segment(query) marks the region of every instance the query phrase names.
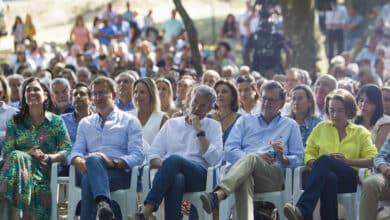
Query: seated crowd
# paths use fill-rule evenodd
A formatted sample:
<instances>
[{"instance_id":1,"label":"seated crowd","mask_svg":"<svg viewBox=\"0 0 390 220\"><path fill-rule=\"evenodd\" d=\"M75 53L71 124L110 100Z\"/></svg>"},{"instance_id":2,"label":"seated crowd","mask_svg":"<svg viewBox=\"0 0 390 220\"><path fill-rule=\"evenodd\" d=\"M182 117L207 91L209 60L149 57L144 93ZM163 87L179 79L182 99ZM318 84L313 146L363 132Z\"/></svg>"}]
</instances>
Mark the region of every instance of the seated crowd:
<instances>
[{"instance_id":1,"label":"seated crowd","mask_svg":"<svg viewBox=\"0 0 390 220\"><path fill-rule=\"evenodd\" d=\"M390 200L390 134L390 70L387 64L390 57L381 43L386 39L373 35L367 43L378 51L372 55L376 59L365 59L363 55L353 57L343 54L331 58L329 72L315 76L304 69L286 66L282 75L267 72L267 78L245 65L238 68L231 57L230 47L235 40L220 43L214 57L202 50L203 72L197 74L193 68L187 37L181 23L177 25L174 10L168 27L178 26L179 31L165 30L165 35L151 41L142 29L138 41L127 35L113 32L110 25L115 21L116 29L129 29L124 20L136 14L114 14L110 5L91 36L97 39L73 39L64 51L55 45L30 45L32 38L15 43L15 51L7 65L3 65L0 74L0 219L51 219L50 166L54 163L60 163L58 175L69 176L70 165L76 169L76 181L81 190L80 216L82 220L128 219L135 220L149 219L162 203L166 220L178 220L188 214L190 219L197 219L200 211L214 214L217 219L219 204L234 194L236 212L238 220L254 220L253 194L283 190L286 168L308 167L304 190L298 201L284 205L284 214L289 220L312 219L316 204L320 200L320 217L324 220L338 220L337 193L355 193L359 186L362 190L359 213L361 220L376 220L378 200ZM225 176L216 182L215 189L201 194L202 207L188 207L182 196L188 192L205 191L208 167L223 167L228 170ZM124 217L111 198L110 192L131 187L137 187L138 212ZM130 184L132 168L137 166L157 169L149 192L143 196L141 173L136 186ZM373 169L374 174L359 182L359 168ZM84 25L82 17L78 17L72 36Z\"/></svg>"}]
</instances>

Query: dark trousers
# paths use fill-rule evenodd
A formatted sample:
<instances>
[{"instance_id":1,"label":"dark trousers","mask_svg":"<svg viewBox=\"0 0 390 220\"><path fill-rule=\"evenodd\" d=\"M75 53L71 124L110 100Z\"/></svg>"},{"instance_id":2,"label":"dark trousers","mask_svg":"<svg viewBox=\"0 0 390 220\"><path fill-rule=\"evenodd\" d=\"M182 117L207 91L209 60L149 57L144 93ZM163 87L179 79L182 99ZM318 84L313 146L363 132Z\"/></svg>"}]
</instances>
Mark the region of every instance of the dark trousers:
<instances>
[{"instance_id":1,"label":"dark trousers","mask_svg":"<svg viewBox=\"0 0 390 220\"><path fill-rule=\"evenodd\" d=\"M356 192L357 186L357 171L344 163L329 156L325 155L318 158L314 163L307 182L305 185L305 190L296 205L301 211L305 220L311 220L313 211L319 198L321 202L320 210L321 220L338 220L338 212L337 193L349 193Z\"/></svg>"},{"instance_id":2,"label":"dark trousers","mask_svg":"<svg viewBox=\"0 0 390 220\"><path fill-rule=\"evenodd\" d=\"M329 60L333 58L335 54L334 55L335 45L337 48L337 54L341 54L343 52L344 46L344 41L343 30L339 29L335 29L333 30L327 30L326 33L327 40L326 38L327 46L327 53Z\"/></svg>"},{"instance_id":3,"label":"dark trousers","mask_svg":"<svg viewBox=\"0 0 390 220\"><path fill-rule=\"evenodd\" d=\"M176 155L172 155L165 160L156 175L154 179L152 187L145 200L144 204L152 204L157 209L165 197L165 219L170 220L182 220L181 211L181 207L183 196L185 192L194 192L201 191L205 189L207 174L207 170L198 164Z\"/></svg>"}]
</instances>

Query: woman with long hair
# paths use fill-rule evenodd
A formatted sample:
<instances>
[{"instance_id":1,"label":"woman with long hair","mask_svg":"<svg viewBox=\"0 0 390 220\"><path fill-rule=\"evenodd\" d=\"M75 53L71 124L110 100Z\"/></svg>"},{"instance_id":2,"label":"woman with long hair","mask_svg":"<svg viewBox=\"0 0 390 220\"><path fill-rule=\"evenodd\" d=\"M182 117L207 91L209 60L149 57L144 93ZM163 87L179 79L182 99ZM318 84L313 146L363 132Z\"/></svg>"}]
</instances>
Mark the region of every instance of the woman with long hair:
<instances>
[{"instance_id":1,"label":"woman with long hair","mask_svg":"<svg viewBox=\"0 0 390 220\"><path fill-rule=\"evenodd\" d=\"M387 136L390 131L390 116L385 116L384 113L383 103L381 90L378 86L371 84L367 84L360 89L357 95L356 101L359 107L359 112L355 120L355 124L360 124L367 128L371 133L372 139L379 151L382 146Z\"/></svg>"},{"instance_id":2,"label":"woman with long hair","mask_svg":"<svg viewBox=\"0 0 390 220\"><path fill-rule=\"evenodd\" d=\"M143 138L147 141L149 145L153 142L154 138L157 134L164 123L168 120L168 116L164 113L160 111L160 100L156 85L154 81L150 78L143 78L135 81L133 88L133 94L134 102L136 109L131 111L132 114L136 115L140 122L143 127Z\"/></svg>"},{"instance_id":3,"label":"woman with long hair","mask_svg":"<svg viewBox=\"0 0 390 220\"><path fill-rule=\"evenodd\" d=\"M228 14L227 17L226 17L221 30L221 35L220 33L221 40L227 41L232 49L234 50L235 46L235 42L239 33L238 24L233 14Z\"/></svg>"},{"instance_id":4,"label":"woman with long hair","mask_svg":"<svg viewBox=\"0 0 390 220\"><path fill-rule=\"evenodd\" d=\"M32 16L29 14L27 14L25 20L25 22L23 26L23 30L24 38L26 38L32 41L33 40L35 39L36 33L36 29L34 24L32 20Z\"/></svg>"},{"instance_id":5,"label":"woman with long hair","mask_svg":"<svg viewBox=\"0 0 390 220\"><path fill-rule=\"evenodd\" d=\"M52 103L49 89L36 78L30 78L24 81L22 88L22 97L19 112L8 122L6 136L3 149L4 157L4 162L0 169L0 199L2 199L1 206L7 206L11 211L11 216L7 219L50 219L51 207L50 177L51 163L56 162L64 162L71 149L71 143L64 123L60 116L55 115L51 113Z\"/></svg>"},{"instance_id":6,"label":"woman with long hair","mask_svg":"<svg viewBox=\"0 0 390 220\"><path fill-rule=\"evenodd\" d=\"M12 27L12 31L11 32L14 37L14 50L16 50L16 47L17 45L22 43L24 38L23 29L23 25L24 25L21 17L16 15L14 23Z\"/></svg>"},{"instance_id":7,"label":"woman with long hair","mask_svg":"<svg viewBox=\"0 0 390 220\"><path fill-rule=\"evenodd\" d=\"M299 85L292 88L290 93L291 101L291 107L289 116L295 120L299 126L304 146L306 146L306 141L313 129L321 120L320 118L316 116L315 101L314 96L312 91L309 86L303 85Z\"/></svg>"},{"instance_id":8,"label":"woman with long hair","mask_svg":"<svg viewBox=\"0 0 390 220\"><path fill-rule=\"evenodd\" d=\"M163 78L160 78L156 80L157 90L158 88L158 90L161 103L161 111L166 113L169 117L173 117L171 116L178 111L175 107L175 105L173 99L173 90L171 82L167 79Z\"/></svg>"},{"instance_id":9,"label":"woman with long hair","mask_svg":"<svg viewBox=\"0 0 390 220\"><path fill-rule=\"evenodd\" d=\"M215 84L214 89L216 91L217 97L215 108L215 111L208 115L208 117L212 118L220 122L222 127L223 135L223 142L224 144L233 126L237 120L241 115L238 111L239 105L239 100L238 91L235 85L231 81L225 80L220 80Z\"/></svg>"},{"instance_id":10,"label":"woman with long hair","mask_svg":"<svg viewBox=\"0 0 390 220\"><path fill-rule=\"evenodd\" d=\"M80 14L78 17L77 15L76 21L74 25L71 30L70 35L70 40L79 46L79 47L83 52L85 49L85 47L86 43L90 41L90 34L88 28L85 26L83 17Z\"/></svg>"}]
</instances>

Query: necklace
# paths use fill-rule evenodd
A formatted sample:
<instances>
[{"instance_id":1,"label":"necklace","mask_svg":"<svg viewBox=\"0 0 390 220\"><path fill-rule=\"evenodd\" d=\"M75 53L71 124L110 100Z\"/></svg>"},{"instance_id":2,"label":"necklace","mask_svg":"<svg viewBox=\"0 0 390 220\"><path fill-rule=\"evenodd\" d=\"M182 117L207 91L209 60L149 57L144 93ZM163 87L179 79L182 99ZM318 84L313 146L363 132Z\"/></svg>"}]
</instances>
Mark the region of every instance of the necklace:
<instances>
[{"instance_id":1,"label":"necklace","mask_svg":"<svg viewBox=\"0 0 390 220\"><path fill-rule=\"evenodd\" d=\"M220 122L222 122L227 118L234 112L232 111L226 115L222 117L221 116L218 112L216 113Z\"/></svg>"}]
</instances>

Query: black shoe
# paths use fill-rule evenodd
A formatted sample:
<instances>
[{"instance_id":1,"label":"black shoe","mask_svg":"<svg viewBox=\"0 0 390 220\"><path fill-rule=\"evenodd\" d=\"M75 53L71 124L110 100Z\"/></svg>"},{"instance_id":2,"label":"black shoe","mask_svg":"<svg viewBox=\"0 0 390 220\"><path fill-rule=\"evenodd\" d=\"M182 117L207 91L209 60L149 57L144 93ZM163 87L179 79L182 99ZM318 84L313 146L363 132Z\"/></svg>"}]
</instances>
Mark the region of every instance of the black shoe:
<instances>
[{"instance_id":1,"label":"black shoe","mask_svg":"<svg viewBox=\"0 0 390 220\"><path fill-rule=\"evenodd\" d=\"M97 206L97 216L99 220L113 220L115 219L114 214L111 208L109 203L105 201L100 201Z\"/></svg>"},{"instance_id":2,"label":"black shoe","mask_svg":"<svg viewBox=\"0 0 390 220\"><path fill-rule=\"evenodd\" d=\"M200 198L202 202L203 208L207 213L211 214L213 210L218 208L218 198L216 193L215 192L211 192L207 193L205 192L201 194Z\"/></svg>"}]
</instances>

